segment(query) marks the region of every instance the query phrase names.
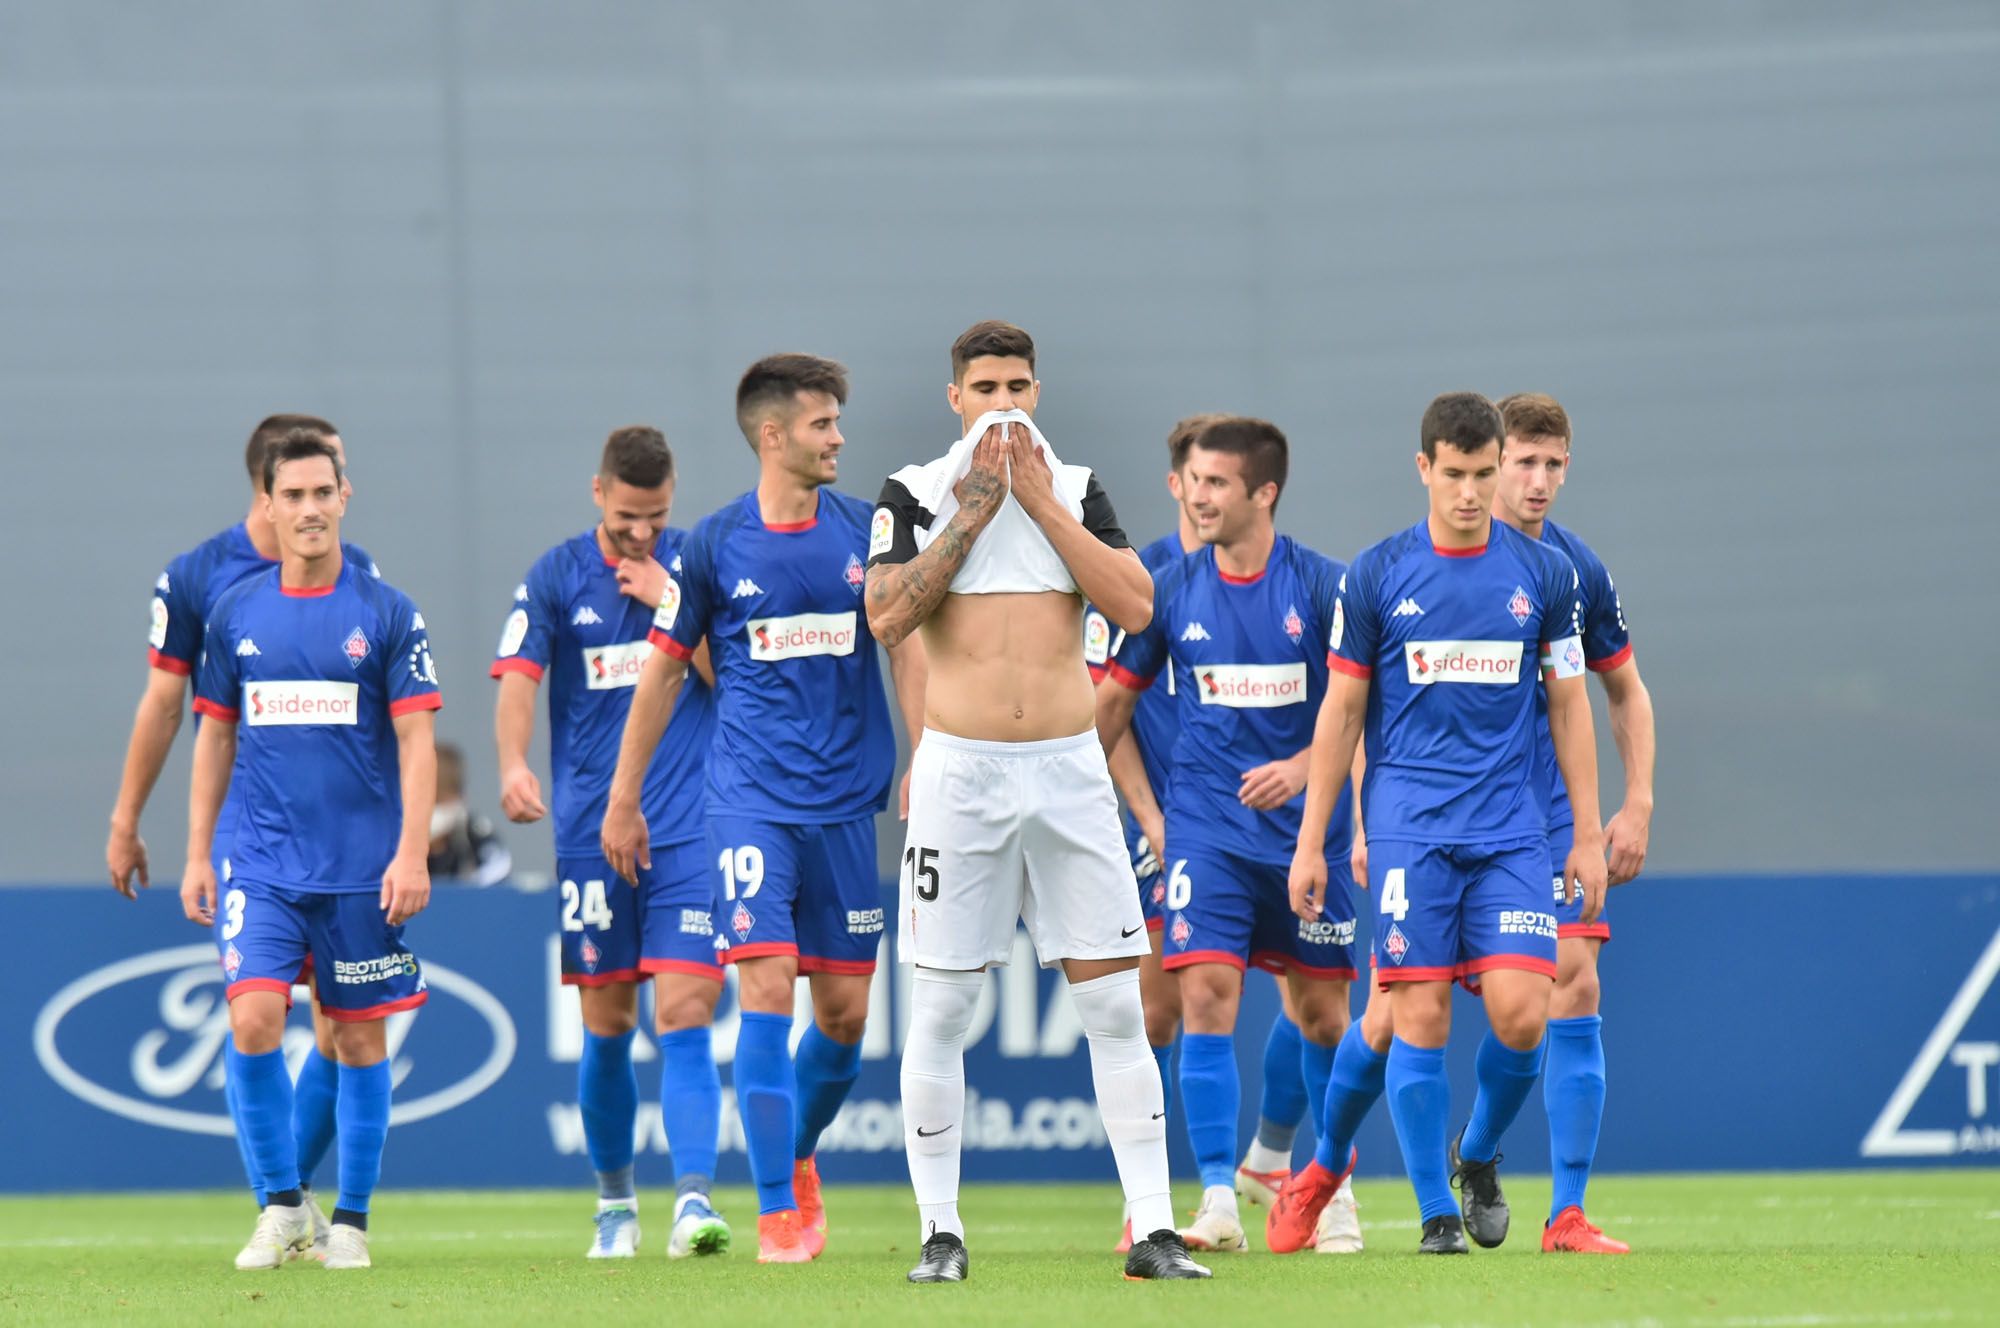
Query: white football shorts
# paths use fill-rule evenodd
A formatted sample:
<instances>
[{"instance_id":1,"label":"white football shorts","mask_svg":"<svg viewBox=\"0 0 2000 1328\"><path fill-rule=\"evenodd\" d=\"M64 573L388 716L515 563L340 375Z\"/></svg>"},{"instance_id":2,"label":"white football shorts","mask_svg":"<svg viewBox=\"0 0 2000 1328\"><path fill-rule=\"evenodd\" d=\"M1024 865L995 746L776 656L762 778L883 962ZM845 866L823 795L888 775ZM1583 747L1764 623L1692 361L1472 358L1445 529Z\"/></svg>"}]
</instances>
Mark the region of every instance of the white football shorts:
<instances>
[{"instance_id":1,"label":"white football shorts","mask_svg":"<svg viewBox=\"0 0 2000 1328\"><path fill-rule=\"evenodd\" d=\"M1009 962L1017 918L1025 923L1042 965L1052 968L1062 960L1135 957L1151 950L1127 855L1112 780L1095 730L1066 738L1029 742L980 741L926 729L912 762L910 816L899 872L899 958L925 967L967 971Z\"/></svg>"}]
</instances>

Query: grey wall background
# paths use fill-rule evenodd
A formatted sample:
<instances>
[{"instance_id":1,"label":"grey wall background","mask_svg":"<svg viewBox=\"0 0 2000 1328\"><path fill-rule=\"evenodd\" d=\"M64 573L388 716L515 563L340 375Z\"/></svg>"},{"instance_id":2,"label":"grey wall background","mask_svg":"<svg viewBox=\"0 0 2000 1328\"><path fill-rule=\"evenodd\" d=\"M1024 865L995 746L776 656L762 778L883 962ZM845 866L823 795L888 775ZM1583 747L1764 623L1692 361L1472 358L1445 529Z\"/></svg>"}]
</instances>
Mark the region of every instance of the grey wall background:
<instances>
[{"instance_id":1,"label":"grey wall background","mask_svg":"<svg viewBox=\"0 0 2000 1328\"><path fill-rule=\"evenodd\" d=\"M975 317L1012 317L1039 338L1045 427L1069 457L1097 465L1135 534L1167 528L1161 441L1174 418L1204 408L1267 414L1290 431L1297 458L1282 514L1292 533L1341 556L1420 517L1415 423L1437 390L1552 390L1578 422L1576 475L1558 516L1590 537L1618 576L1663 724L1654 864L1663 869L1992 867L2000 708L1980 672L1999 653L1990 400L2000 336L2000 10L1989 4L1132 4L628 4L0 2L0 555L6 569L0 879L93 879L143 661L148 588L166 558L241 516L248 495L236 455L251 422L274 408L325 412L343 427L358 489L347 526L428 615L448 694L440 732L466 745L491 806L489 655L511 588L540 549L589 524L588 477L605 431L639 419L665 426L685 467L675 516L686 525L751 482L729 395L749 359L785 347L839 356L854 372L843 486L870 497L885 472L948 441L946 346ZM186 734L145 822L158 880L177 880L185 809ZM547 865L546 830L512 832L521 860Z\"/></svg>"}]
</instances>

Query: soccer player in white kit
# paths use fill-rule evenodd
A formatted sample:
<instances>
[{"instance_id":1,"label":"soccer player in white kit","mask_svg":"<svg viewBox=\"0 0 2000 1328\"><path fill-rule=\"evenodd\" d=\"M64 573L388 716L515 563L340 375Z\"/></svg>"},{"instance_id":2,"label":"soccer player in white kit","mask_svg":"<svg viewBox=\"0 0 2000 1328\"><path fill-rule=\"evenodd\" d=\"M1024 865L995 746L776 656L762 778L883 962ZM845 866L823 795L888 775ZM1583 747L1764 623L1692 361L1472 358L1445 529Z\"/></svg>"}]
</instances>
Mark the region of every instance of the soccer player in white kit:
<instances>
[{"instance_id":1,"label":"soccer player in white kit","mask_svg":"<svg viewBox=\"0 0 2000 1328\"><path fill-rule=\"evenodd\" d=\"M1091 471L1058 463L1029 420L1038 399L1032 338L1010 323L977 323L954 343L947 398L966 435L939 461L898 471L886 484L871 526L866 600L872 632L890 646L922 627L930 663L923 739L913 758L908 836L901 869L899 956L917 965L901 1080L906 1146L925 1244L912 1282L963 1281L969 1268L957 1206L964 1098L963 1047L987 966L1007 962L1017 918L1025 921L1043 964L1063 967L1089 1046L1095 1088L1136 1236L1124 1270L1133 1279L1208 1277L1172 1228L1161 1081L1145 1032L1137 965L1150 946L1118 820L1116 798L1094 727L1094 691L1083 659L1082 598L1127 632L1143 629L1151 618L1151 582Z\"/></svg>"}]
</instances>

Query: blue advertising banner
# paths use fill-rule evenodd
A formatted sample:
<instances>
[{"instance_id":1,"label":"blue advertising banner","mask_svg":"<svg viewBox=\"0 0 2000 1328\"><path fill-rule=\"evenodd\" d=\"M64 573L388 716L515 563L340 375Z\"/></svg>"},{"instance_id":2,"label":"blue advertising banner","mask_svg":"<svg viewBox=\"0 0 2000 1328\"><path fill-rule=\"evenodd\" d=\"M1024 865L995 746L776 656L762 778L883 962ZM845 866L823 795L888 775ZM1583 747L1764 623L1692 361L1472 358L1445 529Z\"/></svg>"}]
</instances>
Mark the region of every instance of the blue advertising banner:
<instances>
[{"instance_id":1,"label":"blue advertising banner","mask_svg":"<svg viewBox=\"0 0 2000 1328\"><path fill-rule=\"evenodd\" d=\"M1613 893L1614 939L1602 958L1610 1096L1599 1164L1605 1171L1837 1167L1885 1163L1994 1163L2000 1148L2000 876L1653 878ZM17 948L0 973L5 1086L0 1093L0 1191L231 1186L242 1176L222 1098L223 980L208 933L185 922L169 889L128 903L105 888L0 889L0 911ZM423 963L431 1000L421 1011L392 1017L390 1035L396 1102L384 1181L396 1187L577 1185L589 1180L575 1089L582 1034L574 996L558 982L555 895L441 887L408 936ZM1092 1097L1086 1045L1059 978L1036 967L1023 934L1012 965L989 977L967 1056L966 1180L1110 1179L1114 1173ZM896 1050L906 1018L909 970L888 964L886 951L874 987L860 1082L821 1146L822 1171L831 1182L904 1180ZM1278 1005L1274 982L1251 975L1237 1043L1244 1079L1244 1140L1255 1124L1263 1038ZM654 1048L639 1038L641 1179L657 1185L668 1177ZM1452 1063L1458 1115L1471 1101L1471 1054L1485 1023L1475 1000L1459 997ZM1510 1171L1547 1168L1546 1125L1535 1100L1505 1142ZM1378 1108L1359 1139L1364 1174L1396 1174L1401 1166L1386 1112ZM748 1180L732 1093L725 1091L722 1180ZM716 1023L716 1049L727 1085L738 1021L730 985ZM312 1037L300 1009L285 1044L296 1061ZM1192 1171L1183 1131L1171 1129L1177 1176Z\"/></svg>"}]
</instances>

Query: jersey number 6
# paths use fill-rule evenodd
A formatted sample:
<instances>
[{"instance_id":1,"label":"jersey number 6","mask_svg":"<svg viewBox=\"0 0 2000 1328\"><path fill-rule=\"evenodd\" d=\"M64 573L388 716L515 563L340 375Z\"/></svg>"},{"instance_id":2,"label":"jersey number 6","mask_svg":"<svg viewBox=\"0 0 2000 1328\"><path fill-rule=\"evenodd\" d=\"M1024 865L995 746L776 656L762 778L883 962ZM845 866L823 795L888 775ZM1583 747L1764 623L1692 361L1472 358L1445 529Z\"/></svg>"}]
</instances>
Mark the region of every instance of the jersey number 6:
<instances>
[{"instance_id":1,"label":"jersey number 6","mask_svg":"<svg viewBox=\"0 0 2000 1328\"><path fill-rule=\"evenodd\" d=\"M904 867L910 874L916 898L926 902L936 901L939 894L939 874L935 863L937 849L913 847L906 848L904 856Z\"/></svg>"}]
</instances>

